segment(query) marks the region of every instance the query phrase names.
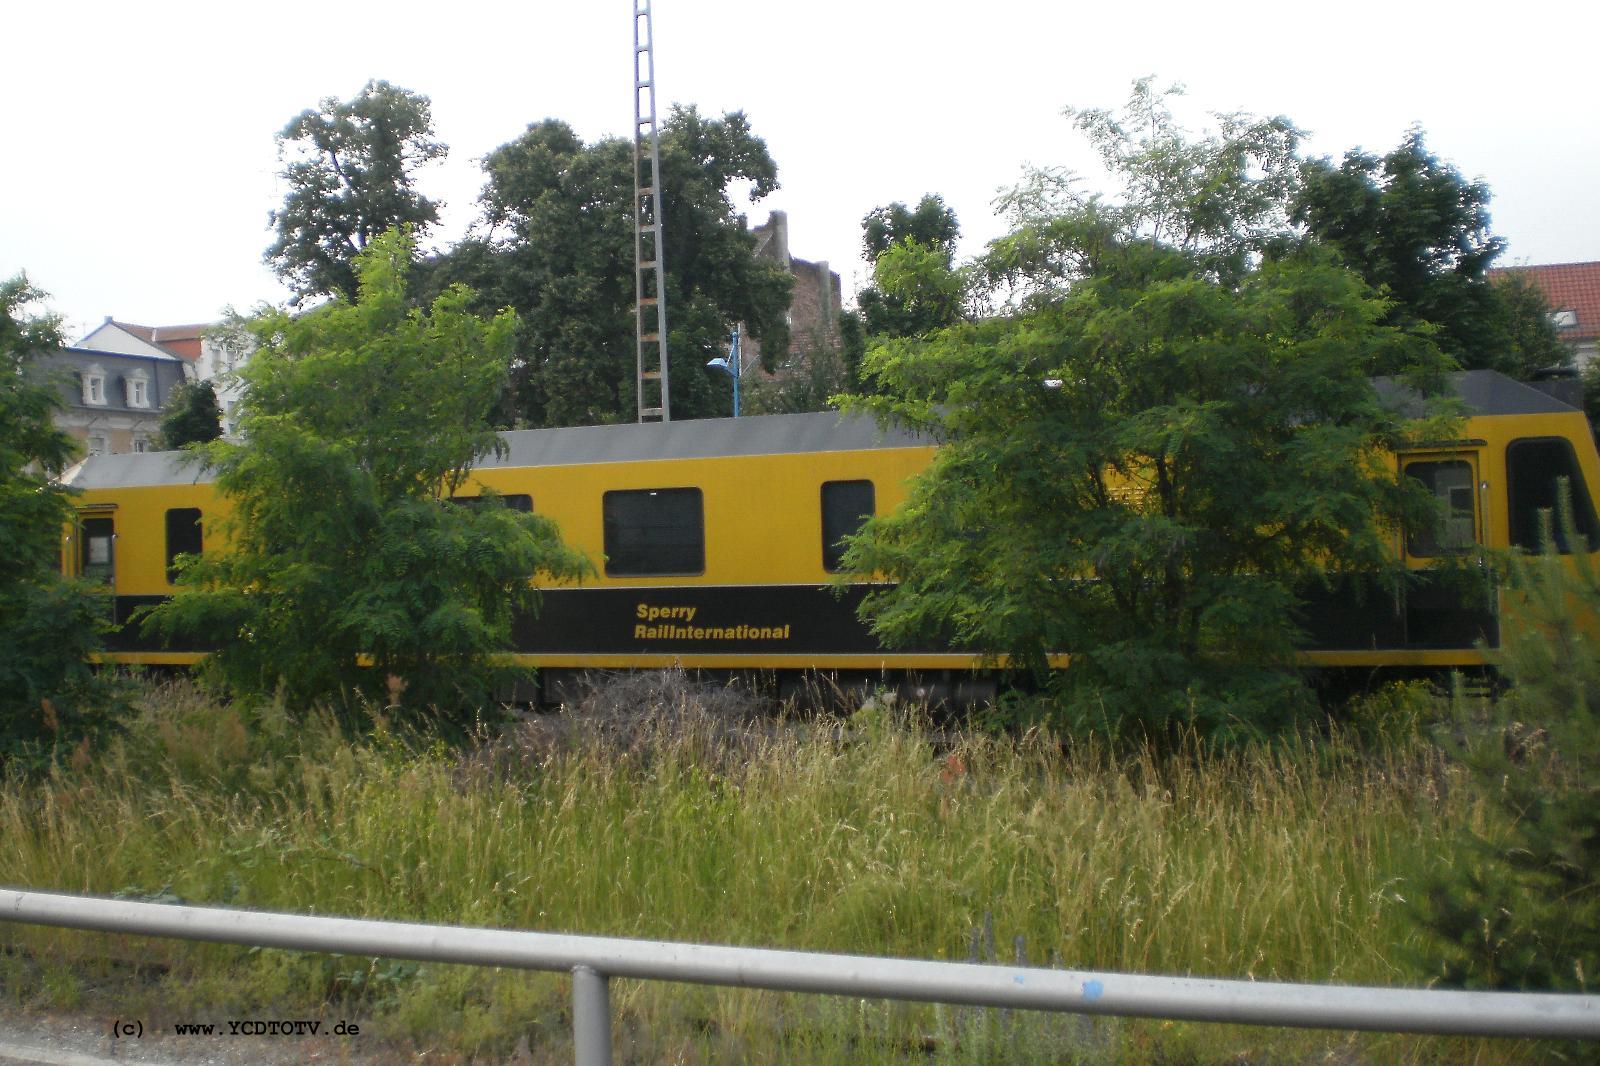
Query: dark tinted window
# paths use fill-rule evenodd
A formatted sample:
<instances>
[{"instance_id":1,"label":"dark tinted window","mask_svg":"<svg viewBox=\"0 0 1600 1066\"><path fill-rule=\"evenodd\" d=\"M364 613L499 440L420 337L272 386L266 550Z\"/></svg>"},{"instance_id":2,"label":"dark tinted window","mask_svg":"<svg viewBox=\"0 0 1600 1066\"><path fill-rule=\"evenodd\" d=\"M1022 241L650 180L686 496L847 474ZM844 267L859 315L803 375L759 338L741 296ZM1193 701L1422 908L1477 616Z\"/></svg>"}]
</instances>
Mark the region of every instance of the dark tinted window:
<instances>
[{"instance_id":1,"label":"dark tinted window","mask_svg":"<svg viewBox=\"0 0 1600 1066\"><path fill-rule=\"evenodd\" d=\"M113 585L115 580L115 567L114 521L109 518L84 518L81 524L80 572L87 579Z\"/></svg>"},{"instance_id":2,"label":"dark tinted window","mask_svg":"<svg viewBox=\"0 0 1600 1066\"><path fill-rule=\"evenodd\" d=\"M1511 540L1514 546L1535 551L1541 548L1542 513L1546 513L1558 549L1564 554L1573 550L1555 515L1563 484L1570 495L1573 525L1580 537L1579 550L1591 550L1600 540L1596 534L1600 528L1571 443L1563 438L1535 438L1513 441L1507 449L1508 506Z\"/></svg>"},{"instance_id":3,"label":"dark tinted window","mask_svg":"<svg viewBox=\"0 0 1600 1066\"><path fill-rule=\"evenodd\" d=\"M532 513L532 505L531 494L504 494L499 497L507 509L524 513ZM484 497L460 495L449 497L450 502L470 507L481 506Z\"/></svg>"},{"instance_id":4,"label":"dark tinted window","mask_svg":"<svg viewBox=\"0 0 1600 1066\"><path fill-rule=\"evenodd\" d=\"M202 551L203 541L200 510L196 508L168 509L165 514L167 582L174 583L177 575L175 564L176 557L181 554L198 554Z\"/></svg>"},{"instance_id":5,"label":"dark tinted window","mask_svg":"<svg viewBox=\"0 0 1600 1066\"><path fill-rule=\"evenodd\" d=\"M1407 538L1407 549L1413 556L1426 557L1460 553L1469 550L1476 542L1476 501L1472 468L1468 462L1459 460L1408 463L1405 469L1409 476L1423 483L1434 497L1439 507L1439 526L1409 531Z\"/></svg>"},{"instance_id":6,"label":"dark tinted window","mask_svg":"<svg viewBox=\"0 0 1600 1066\"><path fill-rule=\"evenodd\" d=\"M821 489L822 551L824 568L832 573L840 570L845 549L844 539L858 532L875 511L875 496L873 483L867 480L824 482Z\"/></svg>"},{"instance_id":7,"label":"dark tinted window","mask_svg":"<svg viewBox=\"0 0 1600 1066\"><path fill-rule=\"evenodd\" d=\"M703 573L705 554L702 492L697 487L606 492L603 498L605 572L613 576L680 575Z\"/></svg>"}]
</instances>

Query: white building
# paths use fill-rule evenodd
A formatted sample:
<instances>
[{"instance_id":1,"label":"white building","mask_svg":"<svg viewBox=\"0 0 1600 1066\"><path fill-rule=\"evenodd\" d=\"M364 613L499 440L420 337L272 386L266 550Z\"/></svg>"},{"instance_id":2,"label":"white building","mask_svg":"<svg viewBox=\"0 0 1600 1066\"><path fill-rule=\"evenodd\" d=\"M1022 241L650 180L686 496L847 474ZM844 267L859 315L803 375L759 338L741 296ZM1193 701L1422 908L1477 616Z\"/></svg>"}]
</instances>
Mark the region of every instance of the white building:
<instances>
[{"instance_id":1,"label":"white building","mask_svg":"<svg viewBox=\"0 0 1600 1066\"><path fill-rule=\"evenodd\" d=\"M213 324L188 324L169 326L143 326L107 318L104 323L79 341L75 347L134 355L167 355L183 360L190 381L209 381L213 384L222 416L223 434L230 439L237 436L237 406L242 388L232 373L249 357L249 347L245 341L226 335Z\"/></svg>"}]
</instances>

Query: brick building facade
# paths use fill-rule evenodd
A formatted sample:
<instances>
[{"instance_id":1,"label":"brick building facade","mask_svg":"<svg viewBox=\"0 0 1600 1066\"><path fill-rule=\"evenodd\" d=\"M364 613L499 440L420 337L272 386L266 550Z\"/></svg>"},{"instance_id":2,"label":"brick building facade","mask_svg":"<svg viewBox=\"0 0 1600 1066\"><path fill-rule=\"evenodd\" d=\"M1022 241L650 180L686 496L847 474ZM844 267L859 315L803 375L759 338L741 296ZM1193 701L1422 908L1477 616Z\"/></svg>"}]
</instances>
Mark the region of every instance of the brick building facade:
<instances>
[{"instance_id":1,"label":"brick building facade","mask_svg":"<svg viewBox=\"0 0 1600 1066\"><path fill-rule=\"evenodd\" d=\"M831 271L827 261L810 261L793 256L789 247L789 231L786 211L772 211L766 223L751 230L757 239L756 256L777 262L790 272L795 282L787 318L790 335L788 352L772 361L777 373L804 368L814 350L838 351L838 320L842 296L840 274ZM742 340L742 373L763 375L760 344L752 338Z\"/></svg>"}]
</instances>

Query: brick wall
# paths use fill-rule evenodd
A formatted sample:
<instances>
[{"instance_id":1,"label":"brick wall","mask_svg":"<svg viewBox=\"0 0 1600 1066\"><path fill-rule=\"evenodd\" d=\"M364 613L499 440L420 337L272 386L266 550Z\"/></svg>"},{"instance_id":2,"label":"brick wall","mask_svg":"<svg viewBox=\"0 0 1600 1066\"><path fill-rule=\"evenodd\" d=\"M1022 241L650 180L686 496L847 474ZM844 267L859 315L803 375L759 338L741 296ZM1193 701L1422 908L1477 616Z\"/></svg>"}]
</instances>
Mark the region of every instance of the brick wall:
<instances>
[{"instance_id":1,"label":"brick wall","mask_svg":"<svg viewBox=\"0 0 1600 1066\"><path fill-rule=\"evenodd\" d=\"M773 361L776 368L793 370L802 368L812 351L820 347L834 350L838 349L837 322L842 296L841 280L838 274L831 271L826 261L814 262L793 257L789 250L787 214L782 211L772 211L766 223L751 230L757 239L757 256L777 262L789 270L795 281L788 317L790 332L789 351ZM744 373L761 374L761 347L753 338L747 338L741 343Z\"/></svg>"}]
</instances>

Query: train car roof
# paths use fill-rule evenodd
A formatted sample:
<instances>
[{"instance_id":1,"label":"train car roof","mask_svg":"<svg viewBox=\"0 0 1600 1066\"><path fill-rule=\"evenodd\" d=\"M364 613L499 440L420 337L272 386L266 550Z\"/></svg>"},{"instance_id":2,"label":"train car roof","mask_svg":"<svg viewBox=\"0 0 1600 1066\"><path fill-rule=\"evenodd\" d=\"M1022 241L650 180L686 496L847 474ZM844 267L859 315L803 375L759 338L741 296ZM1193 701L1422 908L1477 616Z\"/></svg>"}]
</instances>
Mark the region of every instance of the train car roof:
<instances>
[{"instance_id":1,"label":"train car roof","mask_svg":"<svg viewBox=\"0 0 1600 1066\"><path fill-rule=\"evenodd\" d=\"M884 448L927 446L931 440L908 430L882 427L869 417L822 412L753 417L513 431L500 433L507 453L487 457L476 466L480 469L538 466L560 466L642 461L865 450ZM212 473L181 451L91 456L68 470L61 479L64 484L90 489L206 483L212 480Z\"/></svg>"},{"instance_id":2,"label":"train car roof","mask_svg":"<svg viewBox=\"0 0 1600 1066\"><path fill-rule=\"evenodd\" d=\"M500 434L508 454L486 457L479 468L576 465L597 463L866 450L882 448L926 446L932 442L907 430L881 427L869 417L831 412L653 423L514 431Z\"/></svg>"},{"instance_id":3,"label":"train car roof","mask_svg":"<svg viewBox=\"0 0 1600 1066\"><path fill-rule=\"evenodd\" d=\"M882 427L869 417L823 412L814 413L502 432L507 454L488 457L477 466L484 469L862 450L929 445L931 439L904 429ZM212 480L212 473L180 451L92 456L66 471L62 483L88 489L204 483ZM1467 415L1571 414L1577 409L1546 393L1492 370L1456 372L1448 376L1449 389L1461 400ZM1377 378L1373 383L1385 400L1405 409L1419 409L1416 393L1392 378Z\"/></svg>"},{"instance_id":4,"label":"train car roof","mask_svg":"<svg viewBox=\"0 0 1600 1066\"><path fill-rule=\"evenodd\" d=\"M1546 392L1493 370L1473 370L1447 374L1450 392L1461 401L1466 414L1496 416L1544 414L1571 414L1577 409ZM1392 377L1374 378L1374 384L1385 403L1394 405L1411 415L1421 414L1420 398L1417 392Z\"/></svg>"}]
</instances>

